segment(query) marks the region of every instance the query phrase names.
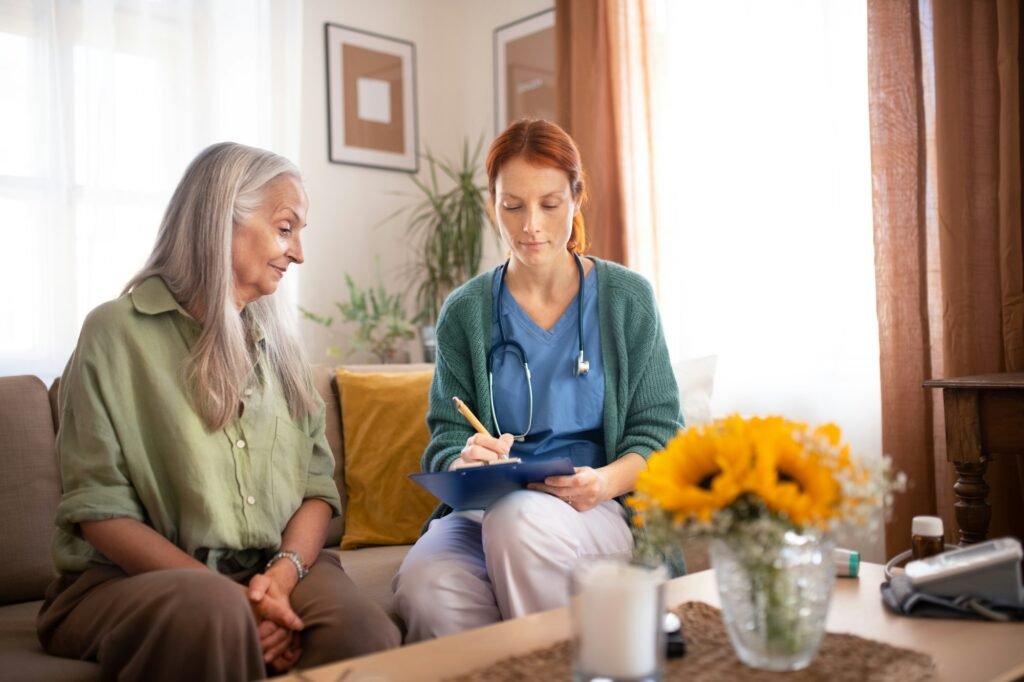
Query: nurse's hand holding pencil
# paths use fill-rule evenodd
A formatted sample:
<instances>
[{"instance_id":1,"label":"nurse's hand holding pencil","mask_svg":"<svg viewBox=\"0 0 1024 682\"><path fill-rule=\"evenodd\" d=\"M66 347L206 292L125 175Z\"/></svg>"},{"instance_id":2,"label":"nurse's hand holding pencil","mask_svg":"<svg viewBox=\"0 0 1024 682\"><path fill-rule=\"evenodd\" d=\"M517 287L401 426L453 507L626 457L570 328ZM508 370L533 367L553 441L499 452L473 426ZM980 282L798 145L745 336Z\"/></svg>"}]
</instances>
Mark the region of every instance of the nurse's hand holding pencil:
<instances>
[{"instance_id":1,"label":"nurse's hand holding pencil","mask_svg":"<svg viewBox=\"0 0 1024 682\"><path fill-rule=\"evenodd\" d=\"M469 466L476 466L502 459L508 458L513 442L512 434L502 434L500 438L495 438L489 434L484 426L468 407L457 397L452 397L456 408L475 429L476 433L468 438L459 458L450 465L449 470L453 470Z\"/></svg>"}]
</instances>

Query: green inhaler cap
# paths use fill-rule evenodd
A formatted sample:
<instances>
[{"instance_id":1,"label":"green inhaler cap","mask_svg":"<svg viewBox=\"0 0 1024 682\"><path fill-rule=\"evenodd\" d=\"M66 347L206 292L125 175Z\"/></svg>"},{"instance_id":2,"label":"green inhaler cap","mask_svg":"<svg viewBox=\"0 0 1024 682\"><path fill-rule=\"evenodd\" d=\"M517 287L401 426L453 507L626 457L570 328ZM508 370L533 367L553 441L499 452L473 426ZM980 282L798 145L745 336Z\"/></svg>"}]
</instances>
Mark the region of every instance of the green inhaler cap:
<instances>
[{"instance_id":1,"label":"green inhaler cap","mask_svg":"<svg viewBox=\"0 0 1024 682\"><path fill-rule=\"evenodd\" d=\"M837 576L848 577L857 577L859 573L860 559L859 552L841 548L836 548L833 553L834 564Z\"/></svg>"}]
</instances>

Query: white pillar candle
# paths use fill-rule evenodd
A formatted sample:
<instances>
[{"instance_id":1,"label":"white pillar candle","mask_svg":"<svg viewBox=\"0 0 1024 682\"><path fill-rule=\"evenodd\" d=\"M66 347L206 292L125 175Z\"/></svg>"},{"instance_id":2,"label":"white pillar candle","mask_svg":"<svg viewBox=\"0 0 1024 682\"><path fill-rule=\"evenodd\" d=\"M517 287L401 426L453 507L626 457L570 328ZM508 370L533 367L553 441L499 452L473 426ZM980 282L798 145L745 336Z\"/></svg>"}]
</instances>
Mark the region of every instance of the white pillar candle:
<instances>
[{"instance_id":1,"label":"white pillar candle","mask_svg":"<svg viewBox=\"0 0 1024 682\"><path fill-rule=\"evenodd\" d=\"M614 560L599 560L582 564L574 574L574 608L577 643L577 670L586 674L619 679L641 678L656 674L660 662L659 633L662 616L661 586L667 578L663 568L651 569Z\"/></svg>"}]
</instances>

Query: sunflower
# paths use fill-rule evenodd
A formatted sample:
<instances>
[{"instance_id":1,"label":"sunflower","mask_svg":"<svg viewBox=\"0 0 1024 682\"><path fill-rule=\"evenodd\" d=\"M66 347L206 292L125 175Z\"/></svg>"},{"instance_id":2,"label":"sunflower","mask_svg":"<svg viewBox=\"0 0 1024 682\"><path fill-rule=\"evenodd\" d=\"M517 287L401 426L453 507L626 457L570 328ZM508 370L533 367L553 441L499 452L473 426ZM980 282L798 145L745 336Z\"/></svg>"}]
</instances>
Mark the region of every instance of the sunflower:
<instances>
[{"instance_id":1,"label":"sunflower","mask_svg":"<svg viewBox=\"0 0 1024 682\"><path fill-rule=\"evenodd\" d=\"M787 531L819 529L828 532L845 523L873 523L880 507L891 503L892 492L903 490L905 479L884 456L877 464L853 457L836 424L815 427L778 416L746 418L733 414L714 423L680 432L660 451L650 456L647 470L639 475L635 494L627 502L636 512L631 521L646 530L637 535L638 551L653 557L691 536L738 539L762 554Z\"/></svg>"},{"instance_id":2,"label":"sunflower","mask_svg":"<svg viewBox=\"0 0 1024 682\"><path fill-rule=\"evenodd\" d=\"M837 513L841 495L841 489L828 455L838 444L838 428L833 431L823 428L809 435L806 425L788 421L779 417L750 420L750 433L756 453L754 465L745 485L747 490L761 498L769 509L786 517L797 526L823 523Z\"/></svg>"},{"instance_id":3,"label":"sunflower","mask_svg":"<svg viewBox=\"0 0 1024 682\"><path fill-rule=\"evenodd\" d=\"M743 481L750 466L750 448L735 428L743 422L736 417L735 423L729 420L682 431L666 445L665 449L652 455L648 462L648 469L640 474L637 484L638 497L630 499L631 506L639 511L655 506L671 514L678 524L691 517L707 522L715 512L727 506L743 492Z\"/></svg>"}]
</instances>

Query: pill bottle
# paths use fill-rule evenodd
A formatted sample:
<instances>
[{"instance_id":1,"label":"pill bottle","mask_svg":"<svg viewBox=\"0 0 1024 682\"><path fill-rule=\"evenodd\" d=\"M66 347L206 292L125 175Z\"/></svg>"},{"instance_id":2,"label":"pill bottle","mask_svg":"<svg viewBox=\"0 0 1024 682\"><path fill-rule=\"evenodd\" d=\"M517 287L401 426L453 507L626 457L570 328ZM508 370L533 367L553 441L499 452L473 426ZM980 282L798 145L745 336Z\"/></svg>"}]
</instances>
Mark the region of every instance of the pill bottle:
<instances>
[{"instance_id":1,"label":"pill bottle","mask_svg":"<svg viewBox=\"0 0 1024 682\"><path fill-rule=\"evenodd\" d=\"M944 552L944 532L942 519L935 516L914 516L912 522L912 559L917 560L922 559Z\"/></svg>"}]
</instances>

